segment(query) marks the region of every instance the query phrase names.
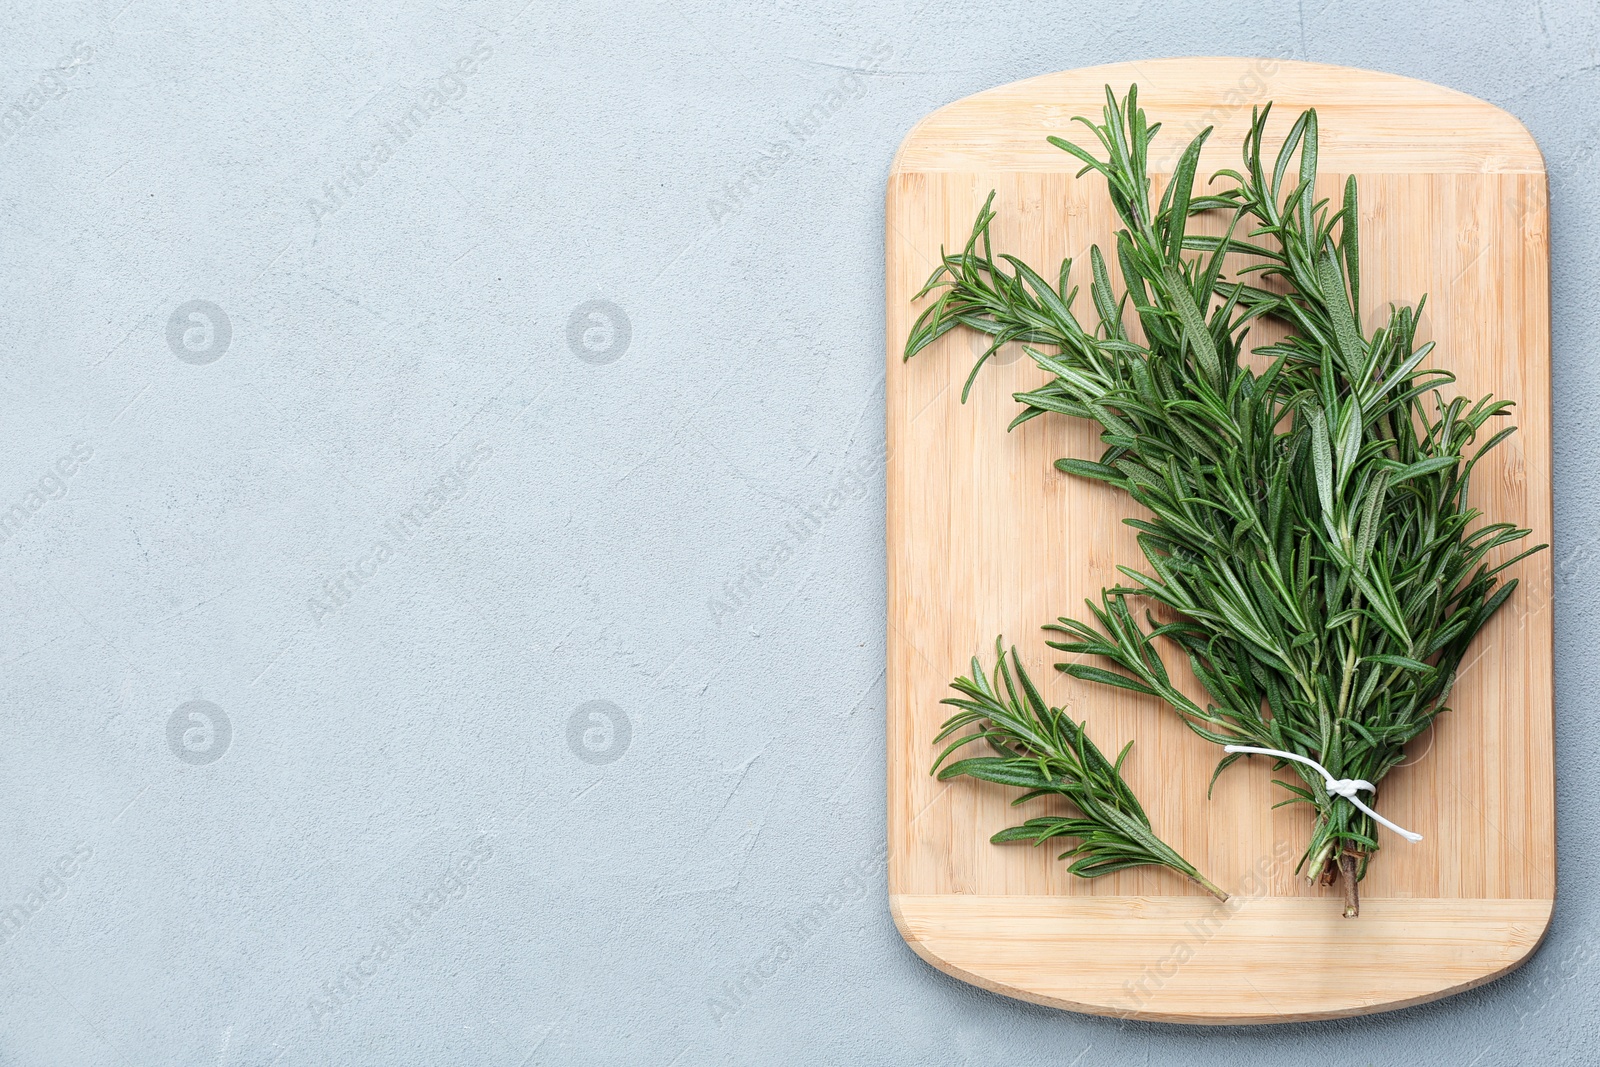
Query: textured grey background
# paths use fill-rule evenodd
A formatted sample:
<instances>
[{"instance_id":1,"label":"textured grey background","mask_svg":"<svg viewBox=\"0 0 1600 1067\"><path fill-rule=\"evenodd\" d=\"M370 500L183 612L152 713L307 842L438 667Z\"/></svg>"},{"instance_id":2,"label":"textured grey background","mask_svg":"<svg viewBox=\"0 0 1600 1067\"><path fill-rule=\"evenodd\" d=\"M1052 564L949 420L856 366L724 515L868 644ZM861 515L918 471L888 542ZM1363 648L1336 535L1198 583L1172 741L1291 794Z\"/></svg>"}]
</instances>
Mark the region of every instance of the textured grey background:
<instances>
[{"instance_id":1,"label":"textured grey background","mask_svg":"<svg viewBox=\"0 0 1600 1067\"><path fill-rule=\"evenodd\" d=\"M1581 635L1598 622L1596 329L1600 23L1587 0L1433 6L1393 0L1304 0L1302 4L910 2L866 12L849 5L408 3L373 15L301 0L226 5L94 0L7 6L0 18L0 679L0 1064L980 1064L1581 1064L1596 1059L1593 648ZM888 919L883 880L882 190L893 149L917 117L971 92L1054 69L1170 54L1263 54L1373 67L1436 81L1503 105L1530 126L1550 162L1554 260L1561 888L1555 923L1540 955L1511 978L1433 1006L1339 1024L1213 1031L1119 1023L1016 1004L943 977L910 954Z\"/></svg>"}]
</instances>

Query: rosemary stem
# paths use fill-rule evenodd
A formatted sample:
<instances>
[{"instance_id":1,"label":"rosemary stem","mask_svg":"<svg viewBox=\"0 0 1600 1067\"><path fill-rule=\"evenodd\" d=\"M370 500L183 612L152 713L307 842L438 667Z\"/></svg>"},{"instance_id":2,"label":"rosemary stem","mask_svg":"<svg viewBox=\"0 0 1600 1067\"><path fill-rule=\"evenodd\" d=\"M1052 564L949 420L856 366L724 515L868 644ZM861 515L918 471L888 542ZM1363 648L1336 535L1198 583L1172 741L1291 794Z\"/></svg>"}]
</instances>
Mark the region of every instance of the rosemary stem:
<instances>
[{"instance_id":1,"label":"rosemary stem","mask_svg":"<svg viewBox=\"0 0 1600 1067\"><path fill-rule=\"evenodd\" d=\"M1330 839L1312 858L1306 869L1306 877L1309 884L1315 884L1321 876L1328 862L1335 843Z\"/></svg>"},{"instance_id":2,"label":"rosemary stem","mask_svg":"<svg viewBox=\"0 0 1600 1067\"><path fill-rule=\"evenodd\" d=\"M1188 876L1193 882L1220 901L1226 903L1229 899L1229 894L1218 887L1196 871Z\"/></svg>"},{"instance_id":3,"label":"rosemary stem","mask_svg":"<svg viewBox=\"0 0 1600 1067\"><path fill-rule=\"evenodd\" d=\"M1339 858L1339 869L1344 898L1343 918L1355 918L1359 916L1358 862L1356 855L1349 851L1343 851Z\"/></svg>"}]
</instances>

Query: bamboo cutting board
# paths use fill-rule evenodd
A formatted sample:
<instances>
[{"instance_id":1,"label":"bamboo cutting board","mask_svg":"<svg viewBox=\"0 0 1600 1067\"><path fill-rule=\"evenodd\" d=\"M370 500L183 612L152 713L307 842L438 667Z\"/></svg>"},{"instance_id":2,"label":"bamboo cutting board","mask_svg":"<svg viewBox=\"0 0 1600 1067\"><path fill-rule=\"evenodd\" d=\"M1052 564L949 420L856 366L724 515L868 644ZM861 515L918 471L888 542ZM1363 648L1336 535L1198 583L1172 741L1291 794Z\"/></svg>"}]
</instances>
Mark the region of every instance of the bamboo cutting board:
<instances>
[{"instance_id":1,"label":"bamboo cutting board","mask_svg":"<svg viewBox=\"0 0 1600 1067\"><path fill-rule=\"evenodd\" d=\"M978 94L932 113L905 138L887 189L888 656L889 891L895 920L912 949L937 968L994 992L1071 1010L1176 1022L1239 1023L1334 1018L1416 1004L1481 984L1519 965L1541 941L1552 909L1555 881L1551 626L1552 558L1548 550L1516 565L1522 586L1478 639L1447 714L1413 744L1409 760L1381 783L1377 809L1426 838L1415 846L1386 833L1362 887L1361 918L1341 919L1339 890L1309 887L1293 871L1311 825L1305 807L1281 808L1265 761L1243 761L1222 774L1209 801L1205 791L1219 753L1151 699L1081 683L1058 673L1039 628L1116 581L1115 563L1142 561L1132 531L1120 522L1134 507L1115 490L1054 472L1056 457L1097 458L1101 450L1088 424L1053 415L1006 433L1017 392L1046 379L1020 352L986 366L964 406L959 390L982 343L957 330L907 364L899 356L920 305L910 299L935 267L941 246L961 247L985 195L996 189L995 251L1013 252L1051 278L1063 256L1073 256L1086 310L1088 245L1109 246L1114 219L1103 183L1044 140L1050 133L1093 144L1074 114L1099 118L1106 82L1122 94L1133 81L1150 119L1165 123L1153 166L1158 193L1184 144L1205 125L1215 125L1200 172L1235 166L1252 104L1275 100L1272 144L1305 106L1317 107L1321 130L1319 194L1337 196L1347 173L1359 176L1361 204L1363 320L1370 330L1393 302L1429 297L1420 339L1439 342L1431 361L1455 371L1461 393L1513 399L1519 431L1477 469L1471 501L1492 518L1533 528L1532 544L1549 540L1551 527L1548 254L1545 171L1537 146L1517 120L1489 104L1434 85L1380 73L1278 60L1216 58L1145 61L1048 75ZM940 784L928 774L948 683L977 651L991 667L996 634L1016 644L1051 703L1068 706L1106 752L1135 740L1126 773L1159 834L1235 897L1223 906L1170 872L1145 867L1086 882L1069 875L1053 849L989 845L990 834L1048 806L1007 807L1015 791L962 779ZM1167 663L1194 697L1204 693L1172 655Z\"/></svg>"}]
</instances>

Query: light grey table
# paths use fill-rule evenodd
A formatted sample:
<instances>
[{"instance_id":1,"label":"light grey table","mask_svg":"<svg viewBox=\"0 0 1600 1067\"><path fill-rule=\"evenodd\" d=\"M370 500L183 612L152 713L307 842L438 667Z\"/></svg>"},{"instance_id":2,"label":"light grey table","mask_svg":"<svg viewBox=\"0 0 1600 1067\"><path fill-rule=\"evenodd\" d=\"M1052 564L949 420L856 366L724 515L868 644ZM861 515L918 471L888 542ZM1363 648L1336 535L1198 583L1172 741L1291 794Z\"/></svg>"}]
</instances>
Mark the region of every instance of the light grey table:
<instances>
[{"instance_id":1,"label":"light grey table","mask_svg":"<svg viewBox=\"0 0 1600 1067\"><path fill-rule=\"evenodd\" d=\"M0 12L0 692L0 1064L1056 1064L1585 1064L1596 1058L1592 641L1600 570L1596 351L1600 21L1581 0L1438 6L1371 0L1216 6L1195 2L848 5L413 3L374 16L298 0L218 5L99 0ZM1507 107L1531 128L1549 160L1553 211L1561 894L1548 944L1524 970L1484 989L1421 1009L1330 1025L1212 1031L1122 1023L1034 1008L979 992L927 968L903 945L886 912L883 870L882 192L891 153L917 117L971 92L1050 70L1168 54L1263 54L1373 67L1441 82Z\"/></svg>"}]
</instances>

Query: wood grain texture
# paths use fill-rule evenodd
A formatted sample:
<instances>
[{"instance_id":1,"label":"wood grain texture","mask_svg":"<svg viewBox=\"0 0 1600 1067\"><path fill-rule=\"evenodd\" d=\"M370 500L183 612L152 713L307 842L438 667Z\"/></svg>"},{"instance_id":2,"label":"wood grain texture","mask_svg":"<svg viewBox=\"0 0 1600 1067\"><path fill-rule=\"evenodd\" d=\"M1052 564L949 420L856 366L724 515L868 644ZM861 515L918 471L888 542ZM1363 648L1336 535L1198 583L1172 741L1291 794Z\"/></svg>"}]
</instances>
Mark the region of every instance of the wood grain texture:
<instances>
[{"instance_id":1,"label":"wood grain texture","mask_svg":"<svg viewBox=\"0 0 1600 1067\"><path fill-rule=\"evenodd\" d=\"M891 901L903 934L924 959L965 980L1019 998L1093 1013L1129 1013L1126 988L1192 934L1194 916L1216 905L1169 871L1133 870L1090 882L1071 877L1049 850L989 845L989 834L1017 820L1009 791L965 780L939 784L927 774L949 680L1004 633L1055 704L1068 706L1106 751L1135 740L1126 773L1160 834L1224 888L1250 899L1171 976L1147 985L1134 1012L1142 1018L1211 1023L1302 1020L1385 1010L1467 989L1517 965L1543 937L1555 879L1550 552L1513 567L1522 587L1478 639L1446 715L1413 744L1410 759L1382 782L1376 808L1426 838L1414 846L1388 834L1363 884L1363 918L1340 920L1337 889L1308 888L1293 872L1311 821L1304 807L1270 809L1283 795L1260 762L1234 765L1205 796L1218 753L1154 701L1060 676L1039 628L1116 581L1115 563L1141 560L1125 518L1136 510L1119 492L1054 472L1054 458L1100 454L1091 426L1061 417L1039 418L1008 434L1014 393L1046 380L1019 352L986 367L964 406L959 391L981 344L958 330L907 364L899 356L919 306L911 301L945 247L963 244L985 195L997 189L994 244L1052 274L1065 255L1085 288L1089 244L1107 244L1115 223L1102 183L1044 142L1076 113L1098 117L1105 85L1139 84L1142 107L1165 125L1156 158L1171 164L1194 131L1215 124L1201 173L1235 165L1252 104L1275 100L1273 133L1280 137L1301 108L1316 106L1323 136L1318 191L1336 195L1347 174L1357 174L1361 193L1363 322L1385 320L1387 303L1429 298L1420 337L1439 343L1431 361L1456 372L1461 393L1511 398L1520 430L1477 469L1471 501L1492 518L1533 528L1533 544L1551 539L1547 189L1541 158L1526 130L1498 108L1444 88L1390 75L1281 60L1171 59L1064 72L988 91L934 112L906 137L889 178L887 199L888 783ZM1168 665L1193 697L1203 692L1174 658Z\"/></svg>"},{"instance_id":2,"label":"wood grain texture","mask_svg":"<svg viewBox=\"0 0 1600 1067\"><path fill-rule=\"evenodd\" d=\"M896 919L913 949L935 966L983 988L1047 1005L1130 1018L1197 1023L1260 1023L1361 1014L1420 1003L1477 986L1516 966L1538 944L1552 911L1549 899L1409 900L1366 898L1359 921L1350 921L1318 899L1236 895L1226 906L1209 897L1110 897L901 895L892 898ZM1306 949L1314 948L1319 965L1307 966Z\"/></svg>"}]
</instances>

